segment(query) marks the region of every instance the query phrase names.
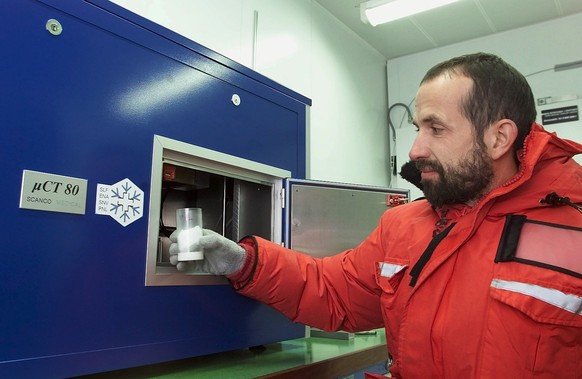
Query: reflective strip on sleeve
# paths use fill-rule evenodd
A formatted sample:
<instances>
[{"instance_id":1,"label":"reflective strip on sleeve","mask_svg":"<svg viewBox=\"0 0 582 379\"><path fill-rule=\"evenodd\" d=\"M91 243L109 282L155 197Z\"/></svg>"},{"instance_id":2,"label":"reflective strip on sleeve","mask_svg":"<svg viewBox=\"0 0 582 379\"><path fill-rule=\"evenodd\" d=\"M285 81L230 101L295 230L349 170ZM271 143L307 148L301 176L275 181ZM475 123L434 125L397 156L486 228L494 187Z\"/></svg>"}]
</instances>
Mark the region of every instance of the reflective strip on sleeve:
<instances>
[{"instance_id":1,"label":"reflective strip on sleeve","mask_svg":"<svg viewBox=\"0 0 582 379\"><path fill-rule=\"evenodd\" d=\"M582 315L582 297L571 294L566 294L558 290L544 287L532 284L498 279L493 279L491 285L493 287L502 290L510 291L533 297L547 303L578 315Z\"/></svg>"},{"instance_id":2,"label":"reflective strip on sleeve","mask_svg":"<svg viewBox=\"0 0 582 379\"><path fill-rule=\"evenodd\" d=\"M382 277L386 277L390 278L392 277L396 274L401 271L406 267L408 267L406 265L402 265L392 264L384 262L380 262L379 264L380 268L380 274Z\"/></svg>"}]
</instances>

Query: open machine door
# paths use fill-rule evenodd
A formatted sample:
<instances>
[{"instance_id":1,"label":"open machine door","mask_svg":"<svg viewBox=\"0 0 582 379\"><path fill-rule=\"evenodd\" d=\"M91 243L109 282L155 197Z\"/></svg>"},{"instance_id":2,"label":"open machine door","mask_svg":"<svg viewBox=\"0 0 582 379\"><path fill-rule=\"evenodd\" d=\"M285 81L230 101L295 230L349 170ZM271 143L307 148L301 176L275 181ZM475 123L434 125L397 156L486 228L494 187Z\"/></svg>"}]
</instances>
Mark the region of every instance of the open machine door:
<instances>
[{"instance_id":1,"label":"open machine door","mask_svg":"<svg viewBox=\"0 0 582 379\"><path fill-rule=\"evenodd\" d=\"M377 225L382 214L392 207L407 202L409 197L409 190L320 181L288 179L285 184L285 211L284 240L287 247L318 257L333 255L356 246L368 236Z\"/></svg>"}]
</instances>

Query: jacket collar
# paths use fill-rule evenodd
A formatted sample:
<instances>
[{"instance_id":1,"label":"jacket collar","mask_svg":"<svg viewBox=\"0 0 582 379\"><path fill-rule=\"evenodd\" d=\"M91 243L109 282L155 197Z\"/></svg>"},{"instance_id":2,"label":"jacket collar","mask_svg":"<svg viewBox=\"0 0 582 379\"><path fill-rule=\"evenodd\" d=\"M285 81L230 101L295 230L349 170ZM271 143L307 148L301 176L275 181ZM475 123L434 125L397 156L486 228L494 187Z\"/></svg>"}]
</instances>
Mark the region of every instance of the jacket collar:
<instances>
[{"instance_id":1,"label":"jacket collar","mask_svg":"<svg viewBox=\"0 0 582 379\"><path fill-rule=\"evenodd\" d=\"M545 167L558 160L567 160L578 154L582 154L582 144L569 140L559 138L555 132L548 132L539 123L533 123L529 134L525 139L523 148L518 152L520 164L519 170L514 176L501 186L492 190L475 204L471 206L463 204L446 205L435 210L439 218L435 226L435 232L442 230L453 221L466 214L481 208L483 204L497 198L507 194L523 186L530 181L535 171L536 175L540 175L542 179L551 175L551 170ZM540 184L542 180L535 179L535 183ZM559 170L553 173L558 174Z\"/></svg>"}]
</instances>

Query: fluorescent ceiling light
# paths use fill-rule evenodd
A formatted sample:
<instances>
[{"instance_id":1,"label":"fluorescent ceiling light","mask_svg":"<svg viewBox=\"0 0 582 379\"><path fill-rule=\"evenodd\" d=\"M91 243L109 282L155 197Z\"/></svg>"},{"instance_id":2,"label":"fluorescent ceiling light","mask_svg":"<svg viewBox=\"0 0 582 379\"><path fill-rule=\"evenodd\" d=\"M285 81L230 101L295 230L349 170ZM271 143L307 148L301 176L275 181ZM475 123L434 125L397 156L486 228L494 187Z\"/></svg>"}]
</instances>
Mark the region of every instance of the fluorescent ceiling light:
<instances>
[{"instance_id":1,"label":"fluorescent ceiling light","mask_svg":"<svg viewBox=\"0 0 582 379\"><path fill-rule=\"evenodd\" d=\"M361 21L367 22L373 26L402 18L441 6L458 1L459 0L370 0L360 4Z\"/></svg>"}]
</instances>

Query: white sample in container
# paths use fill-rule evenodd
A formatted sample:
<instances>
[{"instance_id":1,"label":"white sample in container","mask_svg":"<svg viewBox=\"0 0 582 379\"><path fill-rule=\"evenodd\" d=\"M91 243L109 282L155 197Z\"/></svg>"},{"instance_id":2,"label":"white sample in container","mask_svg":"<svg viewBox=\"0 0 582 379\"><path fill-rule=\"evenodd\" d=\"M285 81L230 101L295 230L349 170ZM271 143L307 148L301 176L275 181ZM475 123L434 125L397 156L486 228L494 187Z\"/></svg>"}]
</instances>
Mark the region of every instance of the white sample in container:
<instances>
[{"instance_id":1,"label":"white sample in container","mask_svg":"<svg viewBox=\"0 0 582 379\"><path fill-rule=\"evenodd\" d=\"M202 250L198 246L199 240L202 235L202 229L200 226L196 226L188 229L181 230L178 234L178 238L177 240L179 249L178 258L179 261L194 260L200 260L204 258Z\"/></svg>"},{"instance_id":2,"label":"white sample in container","mask_svg":"<svg viewBox=\"0 0 582 379\"><path fill-rule=\"evenodd\" d=\"M177 241L179 250L178 257L178 261L187 261L204 259L203 250L198 246L200 237L202 237L202 210L199 208L182 208L176 210L176 215Z\"/></svg>"}]
</instances>

